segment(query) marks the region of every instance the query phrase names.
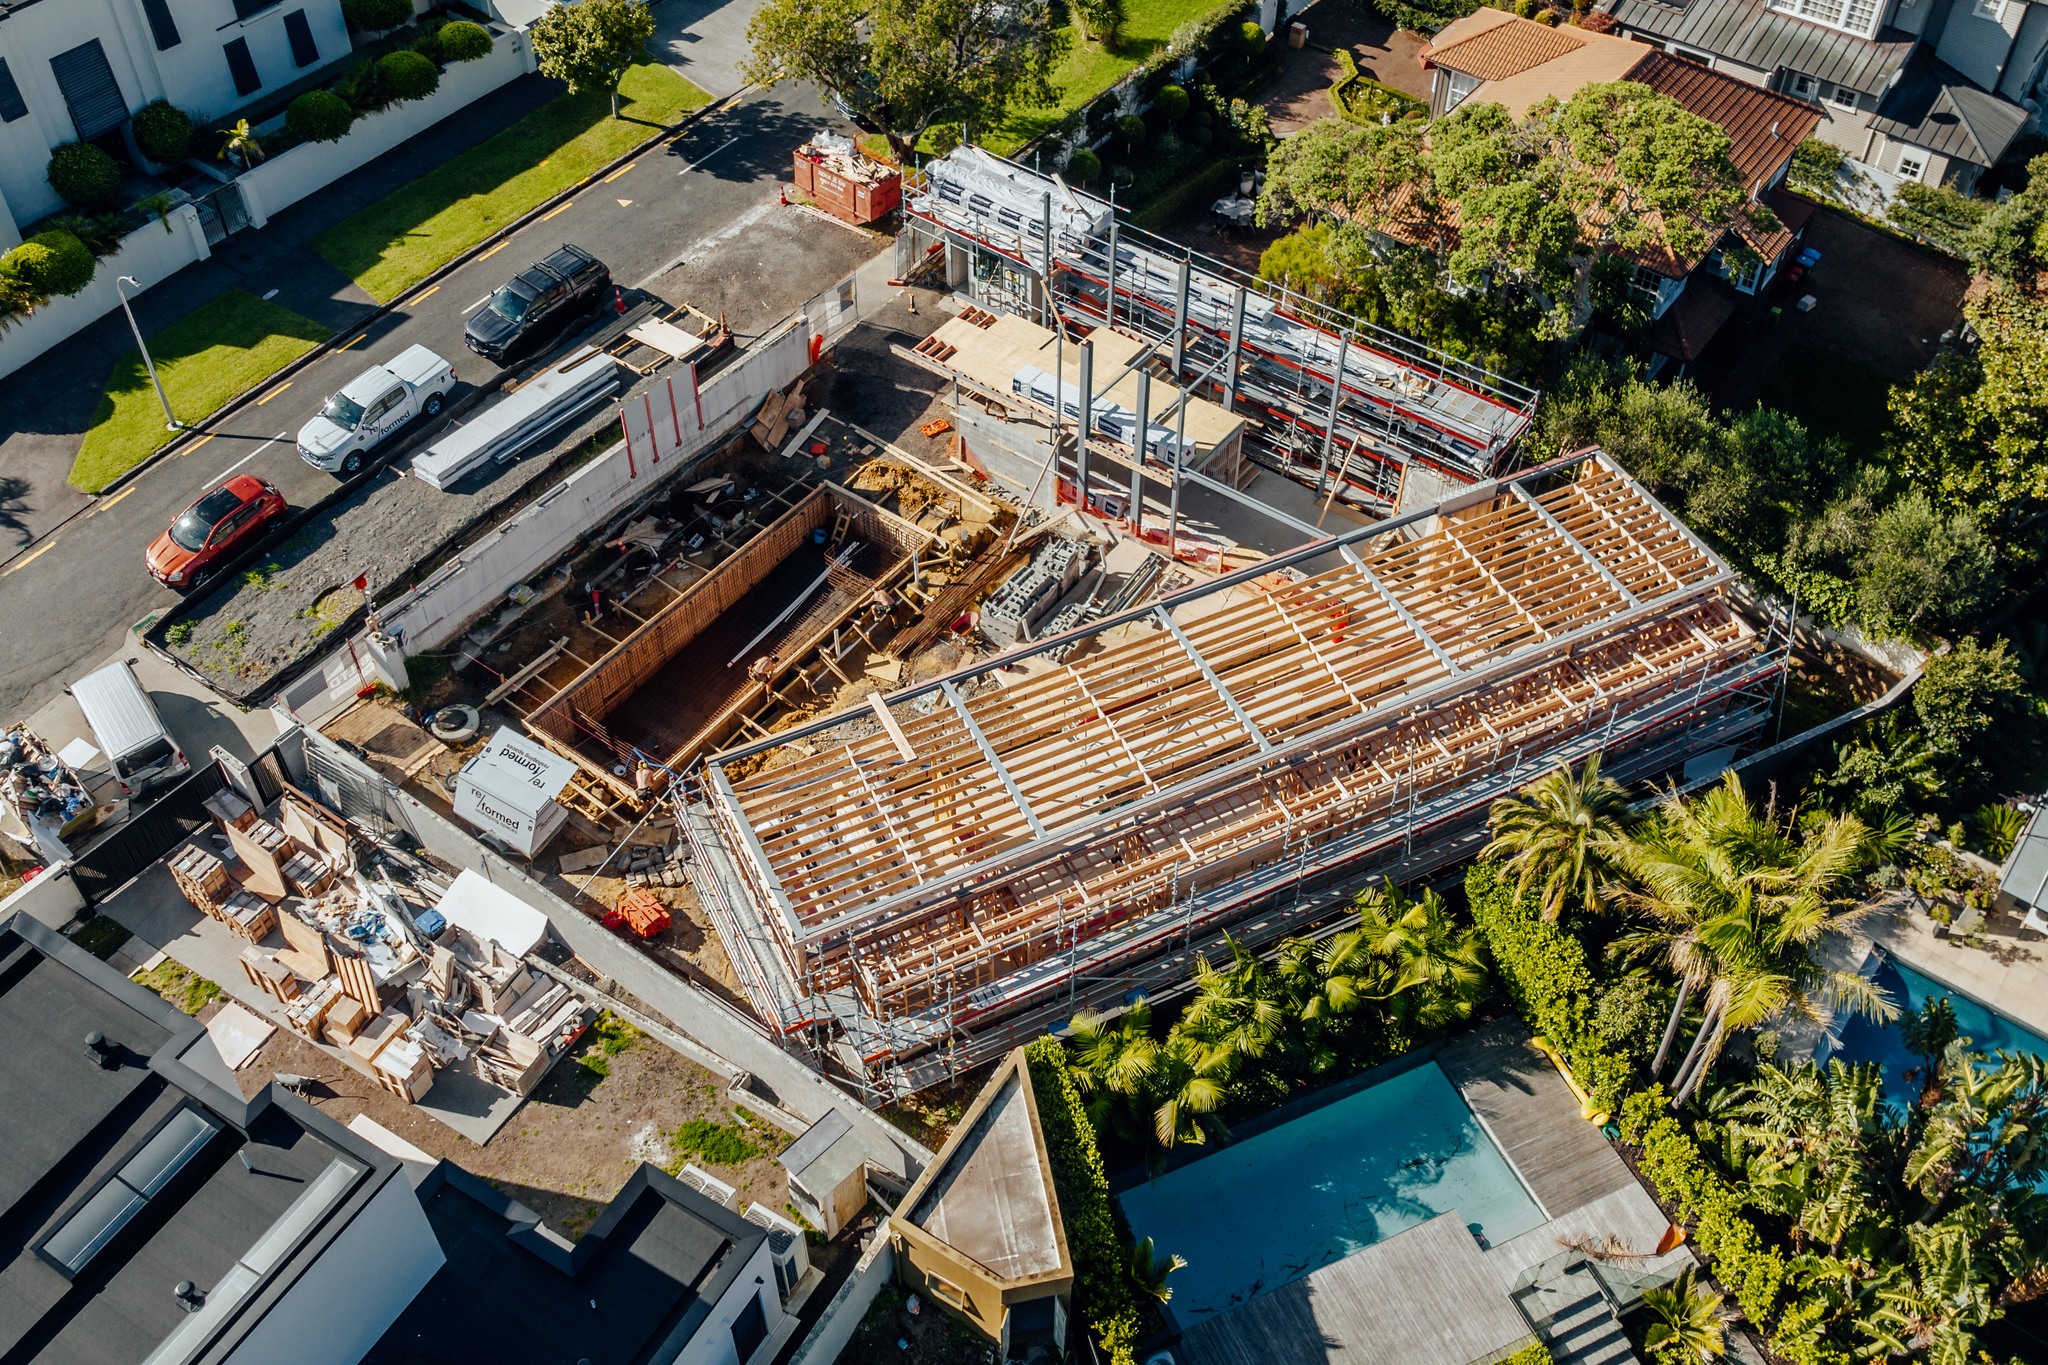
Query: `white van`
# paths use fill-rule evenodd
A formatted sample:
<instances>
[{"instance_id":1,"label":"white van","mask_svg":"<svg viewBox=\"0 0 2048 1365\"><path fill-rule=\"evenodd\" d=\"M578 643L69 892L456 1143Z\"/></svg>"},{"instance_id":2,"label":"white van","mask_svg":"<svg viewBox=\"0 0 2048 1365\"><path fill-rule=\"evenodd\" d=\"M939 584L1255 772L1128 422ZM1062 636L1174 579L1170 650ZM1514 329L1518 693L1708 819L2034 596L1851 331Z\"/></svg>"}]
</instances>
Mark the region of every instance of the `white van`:
<instances>
[{"instance_id":1,"label":"white van","mask_svg":"<svg viewBox=\"0 0 2048 1365\"><path fill-rule=\"evenodd\" d=\"M185 756L173 741L158 714L157 709L125 660L108 665L71 684L67 690L77 703L126 794L138 793L144 786L181 776L190 769Z\"/></svg>"}]
</instances>

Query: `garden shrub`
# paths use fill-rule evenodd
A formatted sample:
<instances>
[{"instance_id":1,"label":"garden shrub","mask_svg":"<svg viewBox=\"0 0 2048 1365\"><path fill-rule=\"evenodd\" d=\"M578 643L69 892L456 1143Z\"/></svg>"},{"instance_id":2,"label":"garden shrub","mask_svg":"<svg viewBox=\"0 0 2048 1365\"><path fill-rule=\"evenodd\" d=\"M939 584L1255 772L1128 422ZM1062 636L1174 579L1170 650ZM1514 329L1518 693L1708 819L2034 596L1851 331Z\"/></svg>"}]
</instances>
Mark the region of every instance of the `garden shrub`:
<instances>
[{"instance_id":1,"label":"garden shrub","mask_svg":"<svg viewBox=\"0 0 2048 1365\"><path fill-rule=\"evenodd\" d=\"M1074 1259L1076 1310L1088 1326L1109 1365L1135 1365L1134 1347L1145 1326L1127 1273L1128 1257L1092 1125L1070 1073L1061 1043L1042 1036L1026 1047L1027 1061L1070 1251Z\"/></svg>"},{"instance_id":2,"label":"garden shrub","mask_svg":"<svg viewBox=\"0 0 2048 1365\"><path fill-rule=\"evenodd\" d=\"M1499 1365L1554 1365L1554 1356L1546 1345L1540 1341L1530 1343L1502 1361Z\"/></svg>"},{"instance_id":3,"label":"garden shrub","mask_svg":"<svg viewBox=\"0 0 2048 1365\"><path fill-rule=\"evenodd\" d=\"M38 299L75 294L90 282L96 269L93 254L78 237L68 232L57 230L38 233L0 257L0 268Z\"/></svg>"},{"instance_id":4,"label":"garden shrub","mask_svg":"<svg viewBox=\"0 0 2048 1365\"><path fill-rule=\"evenodd\" d=\"M376 65L380 81L394 100L403 102L423 98L437 88L440 72L432 61L416 52L402 50L389 53L378 59Z\"/></svg>"},{"instance_id":5,"label":"garden shrub","mask_svg":"<svg viewBox=\"0 0 2048 1365\"><path fill-rule=\"evenodd\" d=\"M354 31L379 32L399 27L409 22L413 16L413 6L409 0L343 0L342 9L348 27Z\"/></svg>"},{"instance_id":6,"label":"garden shrub","mask_svg":"<svg viewBox=\"0 0 2048 1365\"><path fill-rule=\"evenodd\" d=\"M1742 1193L1711 1165L1697 1143L1668 1111L1668 1097L1659 1085L1630 1096L1622 1105L1621 1128L1623 1139L1640 1148L1639 1167L1666 1200L1694 1225L1693 1243L1752 1323L1768 1330L1774 1323L1773 1315L1784 1289L1788 1265L1784 1255L1768 1245L1746 1215Z\"/></svg>"},{"instance_id":7,"label":"garden shrub","mask_svg":"<svg viewBox=\"0 0 2048 1365\"><path fill-rule=\"evenodd\" d=\"M1478 862L1467 872L1466 889L1473 918L1494 957L1512 1002L1530 1027L1548 1038L1559 1050L1598 1108L1610 1111L1632 1084L1633 1070L1627 1057L1604 1045L1595 1026L1595 980L1581 941L1557 924L1543 920L1536 904L1528 897L1516 895L1512 882L1494 862Z\"/></svg>"},{"instance_id":8,"label":"garden shrub","mask_svg":"<svg viewBox=\"0 0 2048 1365\"><path fill-rule=\"evenodd\" d=\"M94 145L71 141L55 148L48 165L47 176L49 183L66 202L76 207L87 209L110 209L118 198L121 175L119 166L109 154Z\"/></svg>"},{"instance_id":9,"label":"garden shrub","mask_svg":"<svg viewBox=\"0 0 2048 1365\"><path fill-rule=\"evenodd\" d=\"M348 134L356 114L345 99L329 90L320 89L306 92L292 100L286 111L286 126L291 134L302 141L317 142L337 141Z\"/></svg>"},{"instance_id":10,"label":"garden shrub","mask_svg":"<svg viewBox=\"0 0 2048 1365\"><path fill-rule=\"evenodd\" d=\"M1247 19L1239 25L1239 42L1245 56L1255 56L1263 51L1267 42L1267 35L1257 22Z\"/></svg>"},{"instance_id":11,"label":"garden shrub","mask_svg":"<svg viewBox=\"0 0 2048 1365\"><path fill-rule=\"evenodd\" d=\"M159 100L146 105L133 115L133 130L138 148L147 159L161 165L173 165L187 158L195 128L194 122L185 112L168 102Z\"/></svg>"},{"instance_id":12,"label":"garden shrub","mask_svg":"<svg viewBox=\"0 0 2048 1365\"><path fill-rule=\"evenodd\" d=\"M1099 157L1091 150L1082 147L1069 154L1065 171L1066 177L1076 183L1085 185L1099 178L1102 172L1102 164Z\"/></svg>"},{"instance_id":13,"label":"garden shrub","mask_svg":"<svg viewBox=\"0 0 2048 1365\"><path fill-rule=\"evenodd\" d=\"M1965 196L1950 188L1908 181L1900 185L1898 194L1886 210L1886 218L1891 224L1952 255L1963 256L1975 232L1991 207L1990 201Z\"/></svg>"},{"instance_id":14,"label":"garden shrub","mask_svg":"<svg viewBox=\"0 0 2048 1365\"><path fill-rule=\"evenodd\" d=\"M1168 124L1178 123L1188 112L1190 100L1187 90L1182 86L1171 84L1161 87L1154 97L1154 107Z\"/></svg>"},{"instance_id":15,"label":"garden shrub","mask_svg":"<svg viewBox=\"0 0 2048 1365\"><path fill-rule=\"evenodd\" d=\"M456 20L441 27L436 37L439 52L443 60L450 63L477 60L487 56L492 49L493 41L489 32L480 25L466 20Z\"/></svg>"},{"instance_id":16,"label":"garden shrub","mask_svg":"<svg viewBox=\"0 0 2048 1365\"><path fill-rule=\"evenodd\" d=\"M1127 151L1143 145L1146 138L1146 129L1143 119L1136 115L1124 115L1117 121L1117 135Z\"/></svg>"}]
</instances>

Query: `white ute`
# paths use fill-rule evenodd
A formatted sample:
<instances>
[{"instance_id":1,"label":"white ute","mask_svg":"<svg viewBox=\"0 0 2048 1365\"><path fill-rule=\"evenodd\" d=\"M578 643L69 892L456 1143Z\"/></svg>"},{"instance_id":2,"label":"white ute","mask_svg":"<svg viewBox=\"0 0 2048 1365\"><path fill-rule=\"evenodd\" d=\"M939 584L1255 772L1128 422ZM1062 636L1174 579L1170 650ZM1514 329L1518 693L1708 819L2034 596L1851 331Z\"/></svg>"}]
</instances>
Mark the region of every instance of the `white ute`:
<instances>
[{"instance_id":1,"label":"white ute","mask_svg":"<svg viewBox=\"0 0 2048 1365\"><path fill-rule=\"evenodd\" d=\"M300 429L296 449L309 464L325 472L351 474L359 470L366 454L387 436L420 415L437 415L455 381L450 363L424 346L414 345L385 364L372 367L326 401L319 414Z\"/></svg>"}]
</instances>

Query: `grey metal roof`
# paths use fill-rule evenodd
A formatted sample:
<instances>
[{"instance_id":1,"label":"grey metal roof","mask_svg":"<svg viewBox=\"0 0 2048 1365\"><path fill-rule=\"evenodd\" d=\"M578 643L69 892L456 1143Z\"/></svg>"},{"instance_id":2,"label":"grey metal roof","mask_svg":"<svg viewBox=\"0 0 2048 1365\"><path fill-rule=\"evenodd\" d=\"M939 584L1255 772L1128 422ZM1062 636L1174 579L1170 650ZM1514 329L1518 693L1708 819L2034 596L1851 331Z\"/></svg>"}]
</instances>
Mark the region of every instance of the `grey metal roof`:
<instances>
[{"instance_id":1,"label":"grey metal roof","mask_svg":"<svg viewBox=\"0 0 2048 1365\"><path fill-rule=\"evenodd\" d=\"M1667 0L1615 0L1608 9L1622 30L1648 34L1770 73L1784 67L1873 97L1880 96L1914 49L1915 37L1895 28L1880 29L1875 39L1866 39L1768 9L1762 0L1692 0L1688 3L1671 3Z\"/></svg>"},{"instance_id":2,"label":"grey metal roof","mask_svg":"<svg viewBox=\"0 0 2048 1365\"><path fill-rule=\"evenodd\" d=\"M2027 111L2018 105L1980 89L1962 75L1923 49L1909 63L1902 81L1883 102L1871 126L1887 136L1936 153L1986 167L1995 166L2026 123Z\"/></svg>"},{"instance_id":3,"label":"grey metal roof","mask_svg":"<svg viewBox=\"0 0 2048 1365\"><path fill-rule=\"evenodd\" d=\"M780 1154L778 1160L791 1175L799 1175L820 1158L851 1130L851 1121L836 1106L816 1121Z\"/></svg>"},{"instance_id":4,"label":"grey metal roof","mask_svg":"<svg viewBox=\"0 0 2048 1365\"><path fill-rule=\"evenodd\" d=\"M2048 907L2048 807L2035 811L2016 844L2001 878L2001 890L2027 908Z\"/></svg>"}]
</instances>

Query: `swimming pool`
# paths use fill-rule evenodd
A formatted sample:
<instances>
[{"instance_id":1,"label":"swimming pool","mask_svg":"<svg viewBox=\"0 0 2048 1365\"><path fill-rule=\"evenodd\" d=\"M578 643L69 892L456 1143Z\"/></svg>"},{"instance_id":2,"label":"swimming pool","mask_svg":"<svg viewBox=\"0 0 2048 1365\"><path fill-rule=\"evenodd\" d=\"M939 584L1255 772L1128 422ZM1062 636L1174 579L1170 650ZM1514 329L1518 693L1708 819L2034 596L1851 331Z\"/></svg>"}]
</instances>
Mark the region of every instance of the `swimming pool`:
<instances>
[{"instance_id":1,"label":"swimming pool","mask_svg":"<svg viewBox=\"0 0 2048 1365\"><path fill-rule=\"evenodd\" d=\"M1121 1203L1137 1237L1153 1236L1161 1253L1179 1253L1190 1263L1173 1278L1173 1315L1185 1326L1292 1281L1426 1220L1453 1210L1494 1245L1544 1223L1544 1214L1441 1068L1432 1061L1245 1139L1125 1192Z\"/></svg>"},{"instance_id":2,"label":"swimming pool","mask_svg":"<svg viewBox=\"0 0 2048 1365\"><path fill-rule=\"evenodd\" d=\"M1987 1055L1997 1051L2022 1052L2048 1058L2048 1039L1991 1011L1977 1001L1950 990L1888 954L1881 959L1872 977L1905 1012L1917 1012L1928 1000L1946 997L1953 1005L1961 1035L1971 1039L1973 1048ZM1876 1061L1884 1067L1886 1098L1905 1105L1917 1097L1917 1088L1905 1082L1904 1072L1919 1063L1905 1048L1896 1025L1883 1025L1856 1017L1843 1026L1839 1043L1831 1055L1846 1062Z\"/></svg>"}]
</instances>

